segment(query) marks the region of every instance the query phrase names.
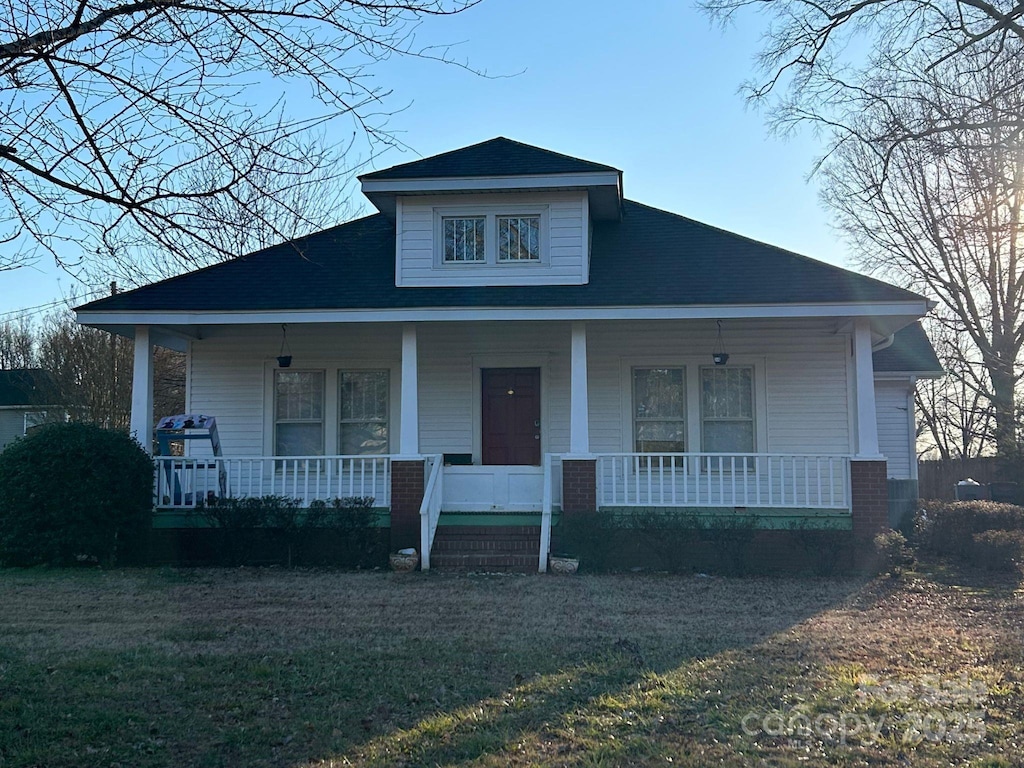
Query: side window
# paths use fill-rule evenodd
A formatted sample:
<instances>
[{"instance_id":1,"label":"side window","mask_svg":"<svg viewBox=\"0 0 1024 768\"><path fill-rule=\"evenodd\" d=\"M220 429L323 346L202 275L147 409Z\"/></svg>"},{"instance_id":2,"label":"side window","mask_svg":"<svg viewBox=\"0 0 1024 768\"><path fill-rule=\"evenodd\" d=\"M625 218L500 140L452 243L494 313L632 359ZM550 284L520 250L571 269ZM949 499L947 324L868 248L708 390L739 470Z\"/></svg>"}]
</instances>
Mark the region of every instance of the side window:
<instances>
[{"instance_id":1,"label":"side window","mask_svg":"<svg viewBox=\"0 0 1024 768\"><path fill-rule=\"evenodd\" d=\"M753 453L755 449L753 386L753 371L752 367L730 366L701 368L701 421L702 451L712 453Z\"/></svg>"},{"instance_id":2,"label":"side window","mask_svg":"<svg viewBox=\"0 0 1024 768\"><path fill-rule=\"evenodd\" d=\"M339 452L343 455L387 454L389 450L389 372L385 370L339 372L339 427L338 440Z\"/></svg>"},{"instance_id":3,"label":"side window","mask_svg":"<svg viewBox=\"0 0 1024 768\"><path fill-rule=\"evenodd\" d=\"M644 453L680 453L686 450L686 422L685 413L686 405L684 368L634 368L632 373L633 401L634 451Z\"/></svg>"},{"instance_id":4,"label":"side window","mask_svg":"<svg viewBox=\"0 0 1024 768\"><path fill-rule=\"evenodd\" d=\"M275 419L275 456L285 456L324 455L324 371L312 371L276 370L274 375Z\"/></svg>"}]
</instances>

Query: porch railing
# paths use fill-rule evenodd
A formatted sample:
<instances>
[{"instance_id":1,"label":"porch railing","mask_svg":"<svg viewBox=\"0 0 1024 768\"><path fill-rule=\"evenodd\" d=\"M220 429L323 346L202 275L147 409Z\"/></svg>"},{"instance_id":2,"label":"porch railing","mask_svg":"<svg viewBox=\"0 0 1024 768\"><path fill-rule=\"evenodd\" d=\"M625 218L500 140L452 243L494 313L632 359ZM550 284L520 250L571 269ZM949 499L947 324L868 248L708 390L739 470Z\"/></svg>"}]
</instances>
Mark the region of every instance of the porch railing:
<instances>
[{"instance_id":1,"label":"porch railing","mask_svg":"<svg viewBox=\"0 0 1024 768\"><path fill-rule=\"evenodd\" d=\"M305 507L312 501L351 497L374 497L376 506L390 506L390 456L338 456L240 457L156 457L155 500L157 508L174 509L189 509L212 496L245 497L277 495L300 499Z\"/></svg>"},{"instance_id":2,"label":"porch railing","mask_svg":"<svg viewBox=\"0 0 1024 768\"><path fill-rule=\"evenodd\" d=\"M421 570L425 571L430 569L430 554L440 515L442 503L444 474L443 469L443 455L426 456L426 462L429 472L420 509L421 535Z\"/></svg>"},{"instance_id":3,"label":"porch railing","mask_svg":"<svg viewBox=\"0 0 1024 768\"><path fill-rule=\"evenodd\" d=\"M659 454L619 453L599 455L597 461L598 504L605 507L626 506L677 507L687 506L722 507L801 508L850 510L849 457L840 455L689 453Z\"/></svg>"}]
</instances>

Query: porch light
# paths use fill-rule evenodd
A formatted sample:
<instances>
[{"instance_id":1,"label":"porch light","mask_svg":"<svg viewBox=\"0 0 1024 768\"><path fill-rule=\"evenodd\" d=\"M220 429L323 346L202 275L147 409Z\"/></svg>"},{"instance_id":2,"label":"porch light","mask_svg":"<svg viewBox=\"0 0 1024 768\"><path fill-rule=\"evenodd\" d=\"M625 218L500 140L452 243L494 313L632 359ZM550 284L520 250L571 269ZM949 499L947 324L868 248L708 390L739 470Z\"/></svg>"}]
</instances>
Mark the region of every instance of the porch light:
<instances>
[{"instance_id":1,"label":"porch light","mask_svg":"<svg viewBox=\"0 0 1024 768\"><path fill-rule=\"evenodd\" d=\"M722 320L716 320L718 332L716 345L712 355L714 364L718 366L727 364L729 358L729 354L725 352L722 334Z\"/></svg>"},{"instance_id":2,"label":"porch light","mask_svg":"<svg viewBox=\"0 0 1024 768\"><path fill-rule=\"evenodd\" d=\"M292 361L292 357L289 345L288 346L286 331L286 325L282 323L282 341L279 355L277 359L278 366L282 368L286 368L290 367Z\"/></svg>"}]
</instances>

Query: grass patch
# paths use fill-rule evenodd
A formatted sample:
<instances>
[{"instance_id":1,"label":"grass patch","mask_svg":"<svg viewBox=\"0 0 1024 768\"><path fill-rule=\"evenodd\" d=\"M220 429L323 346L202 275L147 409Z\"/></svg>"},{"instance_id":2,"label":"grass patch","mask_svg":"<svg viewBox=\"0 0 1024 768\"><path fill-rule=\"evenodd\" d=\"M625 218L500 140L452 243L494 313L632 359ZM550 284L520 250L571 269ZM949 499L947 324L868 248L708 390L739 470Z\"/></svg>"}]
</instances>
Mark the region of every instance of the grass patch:
<instances>
[{"instance_id":1,"label":"grass patch","mask_svg":"<svg viewBox=\"0 0 1024 768\"><path fill-rule=\"evenodd\" d=\"M582 576L575 578L281 571L272 569L0 572L0 766L332 766L507 765L590 766L688 764L855 765L1014 765L1022 733L1022 600L1014 586L980 590L918 573L899 580L730 579L657 576Z\"/></svg>"}]
</instances>

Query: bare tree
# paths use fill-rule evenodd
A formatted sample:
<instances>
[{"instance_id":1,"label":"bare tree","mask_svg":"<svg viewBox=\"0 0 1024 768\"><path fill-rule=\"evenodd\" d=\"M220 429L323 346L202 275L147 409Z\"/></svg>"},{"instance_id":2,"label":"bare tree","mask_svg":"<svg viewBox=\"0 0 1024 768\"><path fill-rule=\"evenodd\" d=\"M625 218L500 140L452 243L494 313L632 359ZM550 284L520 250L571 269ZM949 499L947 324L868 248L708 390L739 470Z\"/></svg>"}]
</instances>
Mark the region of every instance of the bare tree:
<instances>
[{"instance_id":1,"label":"bare tree","mask_svg":"<svg viewBox=\"0 0 1024 768\"><path fill-rule=\"evenodd\" d=\"M0 323L0 370L7 370L31 368L37 367L38 362L34 344L34 330L27 317L16 317Z\"/></svg>"},{"instance_id":2,"label":"bare tree","mask_svg":"<svg viewBox=\"0 0 1024 768\"><path fill-rule=\"evenodd\" d=\"M961 100L951 112L925 114L893 109L887 122L856 126L856 116L866 110L883 109L910 92L921 77L937 73L950 63L960 69L986 69L1001 72L1000 89L1008 92L1024 88L1024 73L1005 54L1024 40L1024 4L1017 0L701 0L702 8L725 25L747 12L763 14L768 20L758 61L758 75L744 87L751 101L770 105L770 124L781 132L807 121L826 131L832 139L829 149L850 138L877 145L889 153L902 143L942 133L996 126L1019 129L1024 127L1024 114L1015 109L993 109L991 104Z\"/></svg>"},{"instance_id":3,"label":"bare tree","mask_svg":"<svg viewBox=\"0 0 1024 768\"><path fill-rule=\"evenodd\" d=\"M975 360L984 372L966 383L992 405L995 441L1000 452L1009 452L1015 445L1016 390L1022 378L1018 362L1024 345L1024 267L1020 250L1024 242L1024 130L995 119L968 130L936 132L912 141L884 144L849 141L841 143L824 166L823 198L837 213L839 227L848 236L863 266L939 300L943 307L935 319L968 344L959 373L967 378ZM994 69L976 65L969 59L960 59L922 74L914 86L900 85L900 98L880 102L851 121L851 129L868 134L882 132L894 116L925 123L937 115L956 114L966 105L987 104L991 116L1015 111L1024 115L1024 90L1004 89L1001 73L1020 70L1022 43L1007 47L1007 60Z\"/></svg>"},{"instance_id":4,"label":"bare tree","mask_svg":"<svg viewBox=\"0 0 1024 768\"><path fill-rule=\"evenodd\" d=\"M309 131L340 131L337 118L346 118L369 146L393 140L386 130L385 89L370 78L373 63L395 56L415 56L450 62L446 50L418 47L412 32L421 18L457 13L479 0L124 0L10 0L0 6L0 189L7 206L0 210L0 240L6 244L0 268L11 268L34 258L42 247L63 264L80 251L103 259L143 240L188 262L198 253L227 255L223 241L192 225L196 209L216 210L220 200L243 201L256 192L287 208L289 184L265 185L285 165L294 170L292 180L317 171L317 157L307 153ZM258 206L248 209L269 228L277 226ZM317 105L300 114L288 98Z\"/></svg>"}]
</instances>

